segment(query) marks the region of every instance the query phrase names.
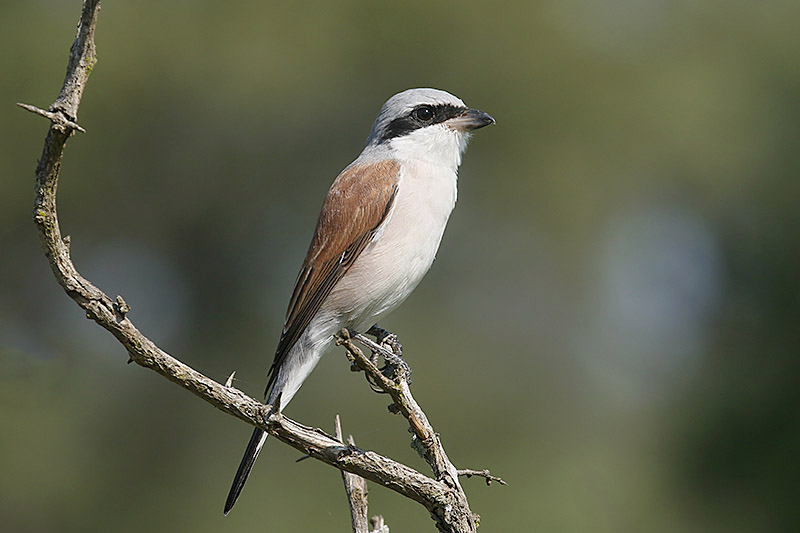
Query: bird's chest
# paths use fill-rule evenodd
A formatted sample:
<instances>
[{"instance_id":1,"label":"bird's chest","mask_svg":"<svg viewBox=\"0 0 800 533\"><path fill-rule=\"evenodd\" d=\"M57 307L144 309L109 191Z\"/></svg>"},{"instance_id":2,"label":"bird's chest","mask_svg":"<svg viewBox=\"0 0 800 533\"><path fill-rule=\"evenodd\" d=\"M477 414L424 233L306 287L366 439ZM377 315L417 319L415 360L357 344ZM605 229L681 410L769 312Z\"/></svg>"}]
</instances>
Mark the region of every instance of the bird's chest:
<instances>
[{"instance_id":1,"label":"bird's chest","mask_svg":"<svg viewBox=\"0 0 800 533\"><path fill-rule=\"evenodd\" d=\"M361 301L364 315L379 317L395 308L411 293L429 269L435 257L450 214L456 202L457 188L457 177L455 171L442 167L420 164L405 167L399 179L397 195L393 206L386 220L373 240L356 261L348 274L348 285L363 297L358 296L354 299Z\"/></svg>"},{"instance_id":2,"label":"bird's chest","mask_svg":"<svg viewBox=\"0 0 800 533\"><path fill-rule=\"evenodd\" d=\"M376 253L392 255L397 266L395 277L407 277L415 286L430 267L434 259L449 217L455 205L457 193L457 182L456 173L447 168L418 164L405 169L399 180L397 197L391 213L376 240Z\"/></svg>"}]
</instances>

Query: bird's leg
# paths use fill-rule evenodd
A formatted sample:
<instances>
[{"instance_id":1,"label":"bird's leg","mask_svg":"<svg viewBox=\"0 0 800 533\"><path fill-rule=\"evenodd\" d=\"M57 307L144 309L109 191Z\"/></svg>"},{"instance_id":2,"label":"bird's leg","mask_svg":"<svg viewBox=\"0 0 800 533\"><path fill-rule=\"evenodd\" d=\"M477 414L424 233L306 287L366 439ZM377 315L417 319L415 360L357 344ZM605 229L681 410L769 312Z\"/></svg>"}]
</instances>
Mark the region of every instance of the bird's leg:
<instances>
[{"instance_id":1,"label":"bird's leg","mask_svg":"<svg viewBox=\"0 0 800 533\"><path fill-rule=\"evenodd\" d=\"M381 335L382 333L386 334L387 332L375 324L364 334L366 335L370 335L375 337L378 344L381 344ZM379 352L375 349L371 350L370 362L377 366L379 357Z\"/></svg>"},{"instance_id":2,"label":"bird's leg","mask_svg":"<svg viewBox=\"0 0 800 533\"><path fill-rule=\"evenodd\" d=\"M365 333L375 337L378 344L386 349L379 355L383 355L386 365L380 369L382 373L391 379L398 379L398 369L402 372L409 384L411 384L411 369L407 362L402 357L403 348L398 339L397 335L382 328L376 323ZM377 357L378 354L373 350L373 357Z\"/></svg>"}]
</instances>

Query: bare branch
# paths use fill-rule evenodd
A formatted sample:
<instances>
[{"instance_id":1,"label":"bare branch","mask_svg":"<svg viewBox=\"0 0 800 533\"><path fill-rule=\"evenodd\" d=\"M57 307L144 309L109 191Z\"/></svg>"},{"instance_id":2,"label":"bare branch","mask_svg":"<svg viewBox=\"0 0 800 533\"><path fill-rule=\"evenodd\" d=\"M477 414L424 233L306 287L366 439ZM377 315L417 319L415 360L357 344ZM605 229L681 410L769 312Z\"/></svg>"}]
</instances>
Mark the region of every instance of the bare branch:
<instances>
[{"instance_id":1,"label":"bare branch","mask_svg":"<svg viewBox=\"0 0 800 533\"><path fill-rule=\"evenodd\" d=\"M458 472L447 456L441 441L424 413L411 394L404 371L394 380L389 378L350 340L353 339L381 352L392 349L388 345L380 346L360 334L352 335L345 328L337 336L337 343L345 347L348 353L348 358L354 366L364 371L371 381L392 397L393 404L389 409L400 414L407 419L413 435L412 445L431 468L436 479L444 483L451 489L459 505L449 510L450 518L458 523L461 531L476 531L479 517L471 512L466 496L458 480ZM393 352L391 357L398 357Z\"/></svg>"},{"instance_id":2,"label":"bare branch","mask_svg":"<svg viewBox=\"0 0 800 533\"><path fill-rule=\"evenodd\" d=\"M507 485L507 483L499 477L491 475L490 471L488 469L480 470L465 469L461 469L457 471L460 476L465 476L468 478L475 476L482 477L486 479L487 486L491 485L492 482L497 482L502 485Z\"/></svg>"},{"instance_id":3,"label":"bare branch","mask_svg":"<svg viewBox=\"0 0 800 533\"><path fill-rule=\"evenodd\" d=\"M351 516L351 521L354 533L369 533L368 514L368 489L366 480L358 476L342 470L342 476L349 504ZM344 442L342 433L340 417L337 413L335 421L336 438ZM349 445L355 447L355 443L351 434L348 439Z\"/></svg>"}]
</instances>

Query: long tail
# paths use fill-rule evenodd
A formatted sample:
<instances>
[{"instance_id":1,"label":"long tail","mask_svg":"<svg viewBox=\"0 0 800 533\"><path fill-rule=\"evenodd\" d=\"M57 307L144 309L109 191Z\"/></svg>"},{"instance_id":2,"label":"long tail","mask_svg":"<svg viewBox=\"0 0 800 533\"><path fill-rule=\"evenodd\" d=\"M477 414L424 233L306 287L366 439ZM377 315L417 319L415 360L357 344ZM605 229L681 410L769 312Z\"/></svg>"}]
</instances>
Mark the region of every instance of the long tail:
<instances>
[{"instance_id":1,"label":"long tail","mask_svg":"<svg viewBox=\"0 0 800 533\"><path fill-rule=\"evenodd\" d=\"M226 516L230 512L241 492L257 458L259 453L267 439L268 434L257 427L253 433L241 462L239 466L225 504L224 513Z\"/></svg>"}]
</instances>

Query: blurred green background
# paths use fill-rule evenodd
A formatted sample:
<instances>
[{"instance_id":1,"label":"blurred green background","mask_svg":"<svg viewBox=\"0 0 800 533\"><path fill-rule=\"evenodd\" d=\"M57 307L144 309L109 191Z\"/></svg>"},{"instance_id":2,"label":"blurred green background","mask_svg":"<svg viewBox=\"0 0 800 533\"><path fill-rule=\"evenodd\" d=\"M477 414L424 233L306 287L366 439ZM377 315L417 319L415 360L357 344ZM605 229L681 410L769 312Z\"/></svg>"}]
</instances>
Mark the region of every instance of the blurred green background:
<instances>
[{"instance_id":1,"label":"blurred green background","mask_svg":"<svg viewBox=\"0 0 800 533\"><path fill-rule=\"evenodd\" d=\"M800 3L793 1L546 0L531 2L104 2L97 31L98 57L78 120L88 130L69 141L62 170L58 212L78 269L112 297L121 293L132 307L131 319L164 349L218 381L237 371L236 387L260 395L294 279L325 193L336 174L358 154L383 100L408 87L439 87L492 114L499 124L476 133L461 170L459 200L432 271L411 298L382 325L398 333L414 371L414 390L458 467L489 468L509 482L507 488L464 480L473 510L482 515L482 531L615 532L794 532L800 523L798 450L800 446L800 209ZM33 173L47 124L13 105L17 101L48 107L60 88L81 4L77 0L9 0L0 5L0 176L0 423L0 528L4 531L349 531L349 517L338 471L311 460L295 464L299 452L270 440L233 514L223 519L222 505L251 429L152 373L126 363L126 354L110 335L85 318L53 280L31 221ZM287 410L287 416L331 430L336 412L358 443L428 472L408 444L406 428L336 351L329 353ZM370 511L383 514L393 531L432 531L433 525L422 507L372 484Z\"/></svg>"}]
</instances>

